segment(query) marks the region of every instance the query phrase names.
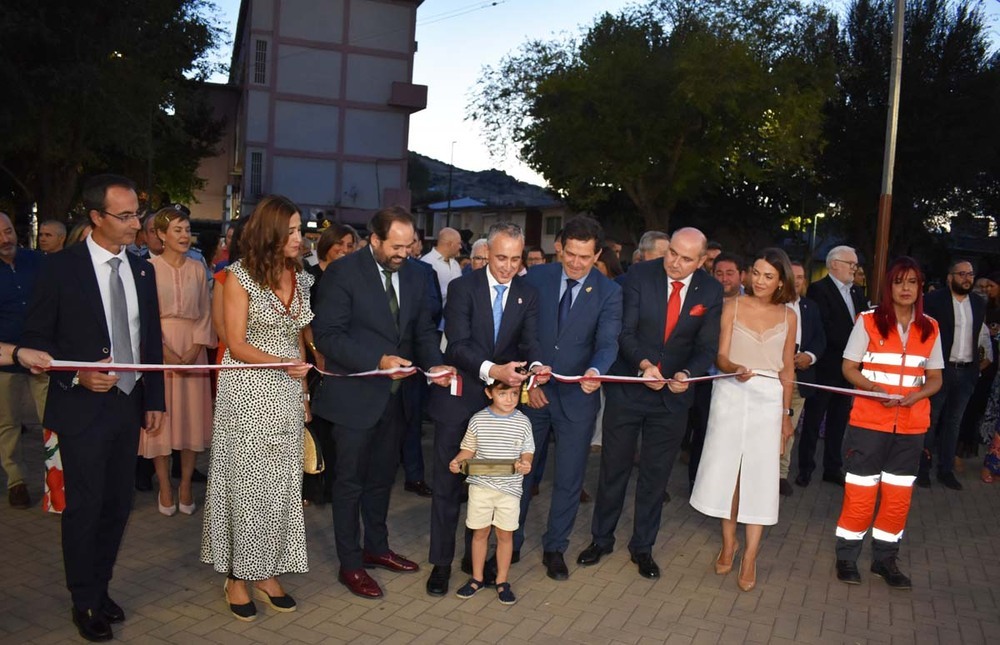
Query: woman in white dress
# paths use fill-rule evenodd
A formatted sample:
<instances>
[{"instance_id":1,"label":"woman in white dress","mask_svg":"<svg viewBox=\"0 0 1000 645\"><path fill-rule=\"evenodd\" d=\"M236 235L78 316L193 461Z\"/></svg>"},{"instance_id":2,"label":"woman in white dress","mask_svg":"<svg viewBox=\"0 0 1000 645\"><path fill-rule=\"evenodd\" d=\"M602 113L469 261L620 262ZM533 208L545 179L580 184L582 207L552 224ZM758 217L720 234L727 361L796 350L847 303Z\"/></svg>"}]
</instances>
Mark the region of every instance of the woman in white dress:
<instances>
[{"instance_id":1,"label":"woman in white dress","mask_svg":"<svg viewBox=\"0 0 1000 645\"><path fill-rule=\"evenodd\" d=\"M722 518L722 547L715 563L716 574L723 575L731 571L737 549L737 522L745 524L745 549L736 584L747 592L756 584L756 562L764 526L778 523L779 458L784 440L794 432L788 412L791 406L797 315L785 304L795 299L794 278L788 256L781 249L769 248L759 253L750 270L751 293L731 298L724 303L717 366L721 372L738 374L735 378L714 381L704 450L690 502L694 508L707 515Z\"/></svg>"}]
</instances>

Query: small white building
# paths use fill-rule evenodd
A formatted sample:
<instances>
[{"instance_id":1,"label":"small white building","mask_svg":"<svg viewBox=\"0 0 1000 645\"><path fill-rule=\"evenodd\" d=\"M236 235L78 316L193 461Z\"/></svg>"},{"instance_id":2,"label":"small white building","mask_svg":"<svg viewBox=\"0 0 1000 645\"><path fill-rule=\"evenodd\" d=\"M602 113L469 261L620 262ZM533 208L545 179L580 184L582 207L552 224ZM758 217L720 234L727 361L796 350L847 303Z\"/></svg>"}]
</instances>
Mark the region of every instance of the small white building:
<instances>
[{"instance_id":1,"label":"small white building","mask_svg":"<svg viewBox=\"0 0 1000 645\"><path fill-rule=\"evenodd\" d=\"M226 190L218 190L214 171L203 196L214 201L221 194L230 194L232 215L250 211L262 195L277 193L287 196L300 206L306 220L321 211L334 214L339 221L364 224L375 210L390 205L411 206L407 184L407 155L410 114L426 107L427 86L412 84L416 12L423 0L242 0L235 38L229 84L239 92L231 134L230 169Z\"/></svg>"}]
</instances>

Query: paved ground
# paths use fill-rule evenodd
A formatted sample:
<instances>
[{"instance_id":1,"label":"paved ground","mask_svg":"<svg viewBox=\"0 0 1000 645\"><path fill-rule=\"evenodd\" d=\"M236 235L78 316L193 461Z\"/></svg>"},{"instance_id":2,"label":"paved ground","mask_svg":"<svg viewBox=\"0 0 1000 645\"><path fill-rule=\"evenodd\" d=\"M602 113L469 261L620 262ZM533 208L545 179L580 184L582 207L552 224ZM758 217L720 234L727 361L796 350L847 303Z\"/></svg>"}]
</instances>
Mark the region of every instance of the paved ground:
<instances>
[{"instance_id":1,"label":"paved ground","mask_svg":"<svg viewBox=\"0 0 1000 645\"><path fill-rule=\"evenodd\" d=\"M299 603L298 612L280 615L263 607L256 623L235 621L224 607L221 576L197 561L202 515L160 517L152 493L138 494L111 590L128 615L126 624L115 628L116 639L136 643L441 643L723 643L748 642L797 643L1000 643L1000 483L992 487L979 483L977 460L968 460L963 493L937 487L915 493L901 565L915 583L912 592L891 591L863 567L864 584L852 588L836 582L833 571L833 532L842 489L819 482L783 501L780 523L766 532L756 589L746 594L736 588L735 573L719 578L710 567L720 545L717 521L704 518L686 504L686 488L677 474L654 554L664 576L653 583L639 577L623 546L594 568L577 568L574 557L589 541L590 504L583 507L567 558L572 573L568 582L549 581L540 563L539 535L550 489L547 481L531 510L528 541L511 579L520 602L511 608L499 604L490 590L464 602L453 596L437 599L426 596L429 501L403 492L400 484L394 494L390 525L393 549L422 563L419 574L374 573L387 594L380 602L355 598L336 582L336 564L329 507L306 508L311 572L283 581ZM0 500L0 537L5 563L0 591L0 643L55 643L80 641L69 619L69 600L62 574L59 517L33 509L15 512ZM41 497L41 441L25 435L32 499ZM632 506L624 511L617 542L627 544ZM599 458L592 455L587 487L593 492ZM456 565L452 591L462 582Z\"/></svg>"}]
</instances>

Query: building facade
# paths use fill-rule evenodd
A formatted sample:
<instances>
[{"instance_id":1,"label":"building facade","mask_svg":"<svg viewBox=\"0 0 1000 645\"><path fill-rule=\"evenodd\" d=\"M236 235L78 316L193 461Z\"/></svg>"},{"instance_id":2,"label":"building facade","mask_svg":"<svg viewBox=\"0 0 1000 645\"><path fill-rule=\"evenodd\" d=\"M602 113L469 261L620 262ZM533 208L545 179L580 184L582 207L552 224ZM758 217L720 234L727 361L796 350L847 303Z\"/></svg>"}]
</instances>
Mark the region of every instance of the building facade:
<instances>
[{"instance_id":1,"label":"building facade","mask_svg":"<svg viewBox=\"0 0 1000 645\"><path fill-rule=\"evenodd\" d=\"M412 84L416 12L423 0L242 0L230 73L230 84L239 93L232 134L231 169L227 191L232 216L250 212L261 196L276 193L289 197L301 207L304 219L314 219L321 211L339 221L364 225L375 210L388 205L411 206L407 181L407 149L410 114L426 107L427 86ZM209 198L218 198L218 189Z\"/></svg>"}]
</instances>

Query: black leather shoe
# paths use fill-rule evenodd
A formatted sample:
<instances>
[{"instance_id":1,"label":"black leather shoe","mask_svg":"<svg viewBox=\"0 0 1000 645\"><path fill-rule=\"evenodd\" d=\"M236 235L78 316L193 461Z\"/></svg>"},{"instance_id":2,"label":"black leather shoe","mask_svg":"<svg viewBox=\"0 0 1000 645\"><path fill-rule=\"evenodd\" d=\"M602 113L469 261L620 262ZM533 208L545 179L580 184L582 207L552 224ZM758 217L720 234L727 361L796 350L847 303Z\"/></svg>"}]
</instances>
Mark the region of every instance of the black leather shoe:
<instances>
[{"instance_id":1,"label":"black leather shoe","mask_svg":"<svg viewBox=\"0 0 1000 645\"><path fill-rule=\"evenodd\" d=\"M928 472L918 472L915 482L917 486L923 488L927 489L931 488L931 481Z\"/></svg>"},{"instance_id":2,"label":"black leather shoe","mask_svg":"<svg viewBox=\"0 0 1000 645\"><path fill-rule=\"evenodd\" d=\"M443 596L447 594L448 590L451 572L451 565L434 565L426 584L426 590L429 595L436 596Z\"/></svg>"},{"instance_id":3,"label":"black leather shoe","mask_svg":"<svg viewBox=\"0 0 1000 645\"><path fill-rule=\"evenodd\" d=\"M873 561L871 567L871 572L876 575L883 578L889 586L896 589L907 590L911 589L911 580L899 570L895 557L890 557L884 560Z\"/></svg>"},{"instance_id":4,"label":"black leather shoe","mask_svg":"<svg viewBox=\"0 0 1000 645\"><path fill-rule=\"evenodd\" d=\"M407 492L411 492L421 497L432 497L433 493L432 490L425 481L408 481L404 483L404 490Z\"/></svg>"},{"instance_id":5,"label":"black leather shoe","mask_svg":"<svg viewBox=\"0 0 1000 645\"><path fill-rule=\"evenodd\" d=\"M125 621L125 613L123 609L108 596L106 594L101 605L101 613L108 623L120 623Z\"/></svg>"},{"instance_id":6,"label":"black leather shoe","mask_svg":"<svg viewBox=\"0 0 1000 645\"><path fill-rule=\"evenodd\" d=\"M498 568L496 557L494 554L485 562L483 579L484 583L487 587L492 587L496 585L496 580Z\"/></svg>"},{"instance_id":7,"label":"black leather shoe","mask_svg":"<svg viewBox=\"0 0 1000 645\"><path fill-rule=\"evenodd\" d=\"M950 473L938 473L937 480L947 488L958 491L963 490L963 486L957 479L954 473L948 472Z\"/></svg>"},{"instance_id":8,"label":"black leather shoe","mask_svg":"<svg viewBox=\"0 0 1000 645\"><path fill-rule=\"evenodd\" d=\"M593 542L582 552L581 552L577 559L577 564L584 566L596 565L604 555L611 553L611 548L607 549Z\"/></svg>"},{"instance_id":9,"label":"black leather shoe","mask_svg":"<svg viewBox=\"0 0 1000 645\"><path fill-rule=\"evenodd\" d=\"M793 493L793 488L790 482L784 478L780 478L779 481L779 495L784 496L791 496Z\"/></svg>"},{"instance_id":10,"label":"black leather shoe","mask_svg":"<svg viewBox=\"0 0 1000 645\"><path fill-rule=\"evenodd\" d=\"M74 607L72 610L72 619L78 630L80 636L86 640L93 642L104 642L112 640L113 633L110 625L103 615L90 610L86 611L82 611Z\"/></svg>"},{"instance_id":11,"label":"black leather shoe","mask_svg":"<svg viewBox=\"0 0 1000 645\"><path fill-rule=\"evenodd\" d=\"M648 579L656 579L660 577L660 569L653 559L650 553L631 554L631 561L638 565L638 570L640 575Z\"/></svg>"},{"instance_id":12,"label":"black leather shoe","mask_svg":"<svg viewBox=\"0 0 1000 645\"><path fill-rule=\"evenodd\" d=\"M811 481L811 477L809 475L805 475L800 473L800 474L796 476L795 480L795 484L799 486L804 488L808 487Z\"/></svg>"},{"instance_id":13,"label":"black leather shoe","mask_svg":"<svg viewBox=\"0 0 1000 645\"><path fill-rule=\"evenodd\" d=\"M843 487L845 483L845 478L843 474L839 472L832 472L830 473L824 472L822 479L824 482L831 483Z\"/></svg>"},{"instance_id":14,"label":"black leather shoe","mask_svg":"<svg viewBox=\"0 0 1000 645\"><path fill-rule=\"evenodd\" d=\"M837 579L842 582L852 585L857 585L861 584L861 577L856 562L849 560L837 560L836 565Z\"/></svg>"},{"instance_id":15,"label":"black leather shoe","mask_svg":"<svg viewBox=\"0 0 1000 645\"><path fill-rule=\"evenodd\" d=\"M542 562L546 569L547 576L554 580L560 581L567 580L569 576L568 569L561 552L543 552Z\"/></svg>"},{"instance_id":16,"label":"black leather shoe","mask_svg":"<svg viewBox=\"0 0 1000 645\"><path fill-rule=\"evenodd\" d=\"M519 563L520 559L520 551L518 550L513 550L512 553L511 560L511 564Z\"/></svg>"}]
</instances>

